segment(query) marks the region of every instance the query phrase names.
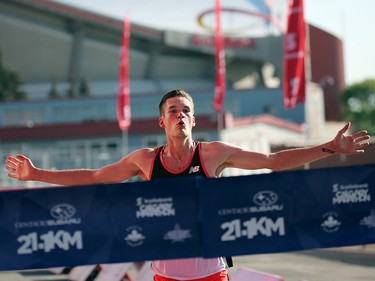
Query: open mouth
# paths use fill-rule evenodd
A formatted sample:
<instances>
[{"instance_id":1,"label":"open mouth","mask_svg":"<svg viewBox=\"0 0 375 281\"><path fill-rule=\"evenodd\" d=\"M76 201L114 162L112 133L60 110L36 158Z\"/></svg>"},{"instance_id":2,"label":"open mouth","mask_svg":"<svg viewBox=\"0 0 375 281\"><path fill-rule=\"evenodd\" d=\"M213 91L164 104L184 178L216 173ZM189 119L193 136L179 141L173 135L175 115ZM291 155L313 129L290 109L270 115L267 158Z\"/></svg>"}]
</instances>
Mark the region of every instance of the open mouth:
<instances>
[{"instance_id":1,"label":"open mouth","mask_svg":"<svg viewBox=\"0 0 375 281\"><path fill-rule=\"evenodd\" d=\"M185 123L182 121L181 121L177 123L177 126L180 127L185 126Z\"/></svg>"}]
</instances>

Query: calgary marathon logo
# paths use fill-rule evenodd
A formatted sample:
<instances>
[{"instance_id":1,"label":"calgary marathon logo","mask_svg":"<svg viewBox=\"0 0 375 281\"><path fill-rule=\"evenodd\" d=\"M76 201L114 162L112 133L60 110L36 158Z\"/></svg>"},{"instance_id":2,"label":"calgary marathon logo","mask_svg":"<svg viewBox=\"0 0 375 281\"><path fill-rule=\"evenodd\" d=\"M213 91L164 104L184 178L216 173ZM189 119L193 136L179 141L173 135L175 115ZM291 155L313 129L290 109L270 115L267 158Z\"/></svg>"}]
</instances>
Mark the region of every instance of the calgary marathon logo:
<instances>
[{"instance_id":1,"label":"calgary marathon logo","mask_svg":"<svg viewBox=\"0 0 375 281\"><path fill-rule=\"evenodd\" d=\"M163 217L171 216L175 216L175 210L173 204L173 198L169 197L165 198L148 198L138 197L136 200L136 207L137 205L138 209L136 212L136 217L139 218Z\"/></svg>"},{"instance_id":2,"label":"calgary marathon logo","mask_svg":"<svg viewBox=\"0 0 375 281\"><path fill-rule=\"evenodd\" d=\"M332 185L333 196L332 201L333 205L345 204L354 203L358 203L371 202L371 195L369 192L369 186L367 183L359 184L347 184L345 185L336 183Z\"/></svg>"}]
</instances>

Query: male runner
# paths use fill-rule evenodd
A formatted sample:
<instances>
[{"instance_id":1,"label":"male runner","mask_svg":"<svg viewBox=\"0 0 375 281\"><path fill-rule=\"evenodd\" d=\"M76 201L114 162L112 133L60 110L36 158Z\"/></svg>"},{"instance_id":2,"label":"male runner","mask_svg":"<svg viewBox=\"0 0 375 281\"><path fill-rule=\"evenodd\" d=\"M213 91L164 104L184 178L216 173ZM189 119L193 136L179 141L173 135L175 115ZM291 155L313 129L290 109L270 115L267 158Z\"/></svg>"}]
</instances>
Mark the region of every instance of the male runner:
<instances>
[{"instance_id":1,"label":"male runner","mask_svg":"<svg viewBox=\"0 0 375 281\"><path fill-rule=\"evenodd\" d=\"M246 150L234 145L222 141L204 142L195 142L192 137L192 130L195 125L194 108L193 100L189 94L182 90L172 90L164 95L159 105L159 126L165 130L167 141L166 145L156 148L143 148L126 155L116 163L97 169L51 170L41 169L34 166L30 159L23 155L9 156L5 159L9 177L23 181L32 180L61 185L84 185L121 182L137 175L144 180L151 180L156 178L195 175L199 175L207 177L219 177L225 168L257 169L266 168L276 171L297 167L333 154L358 154L364 152L363 148L369 145L367 132L363 130L348 136L344 135L350 126L350 122L346 124L331 141L317 146L286 150L274 153L262 153ZM189 280L210 281L227 281L228 277L225 263L223 258L204 259L200 258L154 261L151 265L155 274L154 281Z\"/></svg>"}]
</instances>

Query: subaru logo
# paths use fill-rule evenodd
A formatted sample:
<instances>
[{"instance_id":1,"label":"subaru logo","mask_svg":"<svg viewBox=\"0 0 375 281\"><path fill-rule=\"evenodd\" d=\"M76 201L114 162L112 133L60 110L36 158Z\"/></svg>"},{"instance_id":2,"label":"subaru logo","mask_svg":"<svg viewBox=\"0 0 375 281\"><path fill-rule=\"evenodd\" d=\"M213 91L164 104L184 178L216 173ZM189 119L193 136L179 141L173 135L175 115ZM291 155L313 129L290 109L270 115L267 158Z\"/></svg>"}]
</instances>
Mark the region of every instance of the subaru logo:
<instances>
[{"instance_id":1,"label":"subaru logo","mask_svg":"<svg viewBox=\"0 0 375 281\"><path fill-rule=\"evenodd\" d=\"M76 212L76 210L73 206L68 204L62 203L63 204L59 204L52 207L50 212L51 216L55 218L56 219L68 219L74 216Z\"/></svg>"},{"instance_id":2,"label":"subaru logo","mask_svg":"<svg viewBox=\"0 0 375 281\"><path fill-rule=\"evenodd\" d=\"M272 191L270 191L264 190L266 191L261 191L255 194L253 198L253 201L256 205L264 207L273 205L274 204L278 201L278 197L276 193Z\"/></svg>"}]
</instances>

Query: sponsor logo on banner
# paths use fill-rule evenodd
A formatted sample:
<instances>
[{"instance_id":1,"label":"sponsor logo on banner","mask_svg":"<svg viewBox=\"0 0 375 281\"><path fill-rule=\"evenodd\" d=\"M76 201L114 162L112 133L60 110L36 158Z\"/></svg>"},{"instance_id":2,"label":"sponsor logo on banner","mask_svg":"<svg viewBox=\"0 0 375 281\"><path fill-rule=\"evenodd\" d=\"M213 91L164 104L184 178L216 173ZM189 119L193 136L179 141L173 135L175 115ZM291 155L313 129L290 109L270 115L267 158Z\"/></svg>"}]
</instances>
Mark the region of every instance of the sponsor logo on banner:
<instances>
[{"instance_id":1,"label":"sponsor logo on banner","mask_svg":"<svg viewBox=\"0 0 375 281\"><path fill-rule=\"evenodd\" d=\"M68 204L59 204L52 207L50 212L51 216L55 218L56 219L68 219L74 216L76 212L75 208L72 205Z\"/></svg>"},{"instance_id":2,"label":"sponsor logo on banner","mask_svg":"<svg viewBox=\"0 0 375 281\"><path fill-rule=\"evenodd\" d=\"M177 242L183 242L187 239L192 237L191 235L191 231L182 229L181 228L179 224L176 224L174 229L167 232L164 236L164 240L172 240L170 241L174 243Z\"/></svg>"},{"instance_id":3,"label":"sponsor logo on banner","mask_svg":"<svg viewBox=\"0 0 375 281\"><path fill-rule=\"evenodd\" d=\"M20 246L17 250L17 254L21 255L30 254L39 251L47 253L57 249L67 251L73 248L79 250L83 249L82 231L79 230L72 232L67 231L63 229L59 229L55 230L51 230L41 233L34 231L17 236L17 240L20 244ZM75 207L66 203L62 203L53 206L50 210L49 214L51 215L52 219L39 220L19 221L14 224L14 228L19 229L46 228L56 226L62 226L74 224L79 225L82 219L75 217L76 211Z\"/></svg>"},{"instance_id":4,"label":"sponsor logo on banner","mask_svg":"<svg viewBox=\"0 0 375 281\"><path fill-rule=\"evenodd\" d=\"M369 187L368 183L358 184L341 184L337 183L332 186L333 196L332 201L333 205L356 203L372 202L371 201L371 195L369 192Z\"/></svg>"},{"instance_id":5,"label":"sponsor logo on banner","mask_svg":"<svg viewBox=\"0 0 375 281\"><path fill-rule=\"evenodd\" d=\"M58 204L52 207L50 211L50 214L53 219L39 220L19 221L14 224L15 229L32 228L42 227L59 226L75 224L81 224L81 218L73 217L76 213L76 209L70 204L62 203L63 204Z\"/></svg>"},{"instance_id":6,"label":"sponsor logo on banner","mask_svg":"<svg viewBox=\"0 0 375 281\"><path fill-rule=\"evenodd\" d=\"M375 210L373 209L372 208L370 215L365 217L360 221L360 225L367 226L369 228L374 228L375 226Z\"/></svg>"},{"instance_id":7,"label":"sponsor logo on banner","mask_svg":"<svg viewBox=\"0 0 375 281\"><path fill-rule=\"evenodd\" d=\"M270 206L274 204L278 201L278 197L276 193L272 191L262 191L257 193L256 193L253 198L253 202L257 205L259 206L266 207Z\"/></svg>"},{"instance_id":8,"label":"sponsor logo on banner","mask_svg":"<svg viewBox=\"0 0 375 281\"><path fill-rule=\"evenodd\" d=\"M142 245L145 239L145 237L142 233L142 228L138 226L132 226L127 228L127 234L124 238L124 239L128 245L132 247L136 247Z\"/></svg>"},{"instance_id":9,"label":"sponsor logo on banner","mask_svg":"<svg viewBox=\"0 0 375 281\"><path fill-rule=\"evenodd\" d=\"M137 218L141 218L162 217L175 216L175 211L174 207L173 198L172 197L162 198L148 198L138 197L136 200L136 207L137 205L138 209L136 212L136 216Z\"/></svg>"},{"instance_id":10,"label":"sponsor logo on banner","mask_svg":"<svg viewBox=\"0 0 375 281\"><path fill-rule=\"evenodd\" d=\"M233 215L251 213L260 213L264 212L283 211L283 205L277 204L278 200L278 195L274 192L269 190L265 190L257 193L253 196L252 201L255 205L234 208L222 209L218 210L218 214L222 216L225 215Z\"/></svg>"},{"instance_id":11,"label":"sponsor logo on banner","mask_svg":"<svg viewBox=\"0 0 375 281\"><path fill-rule=\"evenodd\" d=\"M330 233L335 232L340 229L341 224L338 219L338 215L337 214L333 212L330 212L323 215L324 222L321 224L321 226L323 230Z\"/></svg>"}]
</instances>

